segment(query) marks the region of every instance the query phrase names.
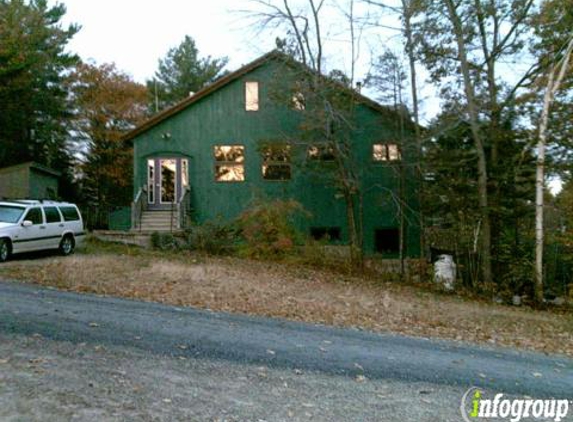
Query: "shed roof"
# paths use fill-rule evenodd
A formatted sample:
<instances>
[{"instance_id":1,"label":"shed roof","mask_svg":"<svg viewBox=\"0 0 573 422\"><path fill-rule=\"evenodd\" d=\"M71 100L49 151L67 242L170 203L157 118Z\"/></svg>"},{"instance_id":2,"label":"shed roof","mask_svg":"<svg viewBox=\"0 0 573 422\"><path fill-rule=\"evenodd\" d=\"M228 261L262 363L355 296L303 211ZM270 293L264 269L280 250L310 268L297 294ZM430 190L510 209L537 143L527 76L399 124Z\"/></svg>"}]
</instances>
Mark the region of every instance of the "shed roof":
<instances>
[{"instance_id":1,"label":"shed roof","mask_svg":"<svg viewBox=\"0 0 573 422\"><path fill-rule=\"evenodd\" d=\"M46 174L56 177L60 177L62 173L48 167L35 162L27 162L7 167L6 167L0 169L0 174L5 173L3 174L25 169L34 170Z\"/></svg>"}]
</instances>

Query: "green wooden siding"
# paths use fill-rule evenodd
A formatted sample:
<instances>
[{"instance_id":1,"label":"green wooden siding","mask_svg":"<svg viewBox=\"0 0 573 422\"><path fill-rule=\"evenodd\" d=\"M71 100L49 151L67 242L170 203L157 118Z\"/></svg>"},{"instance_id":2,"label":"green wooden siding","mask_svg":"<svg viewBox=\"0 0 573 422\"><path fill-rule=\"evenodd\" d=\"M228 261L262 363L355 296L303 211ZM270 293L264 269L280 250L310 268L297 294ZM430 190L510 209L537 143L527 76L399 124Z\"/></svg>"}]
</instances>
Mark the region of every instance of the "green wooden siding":
<instances>
[{"instance_id":1,"label":"green wooden siding","mask_svg":"<svg viewBox=\"0 0 573 422\"><path fill-rule=\"evenodd\" d=\"M29 198L46 199L57 199L58 191L58 178L32 169L29 174L30 180L29 188L30 190Z\"/></svg>"},{"instance_id":2,"label":"green wooden siding","mask_svg":"<svg viewBox=\"0 0 573 422\"><path fill-rule=\"evenodd\" d=\"M262 141L280 141L296 136L299 116L299 112L278 106L268 99L269 88L276 78L278 64L269 62L226 85L183 110L154 126L134 139L134 191L146 184L146 162L149 157L188 157L191 189L191 205L194 211L193 218L199 223L216 219L228 220L237 216L254 200L259 197L293 199L300 202L313 217L299 222L301 230L308 231L310 227L341 227L343 240L347 238L346 215L344 201L336 197L334 189L314 174L303 170L297 164L307 153L295 148L292 153L293 170L291 181L264 181L261 168L262 160L259 150ZM399 180L396 165L381 165L372 161L372 143L396 141L398 136L391 128L395 126L396 116L391 113L382 113L366 105L357 107L357 119L360 123L353 136L353 152L360 167L364 196L364 219L365 251L374 252L374 232L376 228L398 227L396 204L386 192L398 192ZM245 182L229 183L215 181L213 149L214 145L226 145L245 144ZM259 81L260 105L259 112L245 111L244 85L246 81ZM419 255L419 232L414 216L409 216L406 247L409 256ZM407 165L409 157L404 153L409 209L416 210L413 166Z\"/></svg>"}]
</instances>

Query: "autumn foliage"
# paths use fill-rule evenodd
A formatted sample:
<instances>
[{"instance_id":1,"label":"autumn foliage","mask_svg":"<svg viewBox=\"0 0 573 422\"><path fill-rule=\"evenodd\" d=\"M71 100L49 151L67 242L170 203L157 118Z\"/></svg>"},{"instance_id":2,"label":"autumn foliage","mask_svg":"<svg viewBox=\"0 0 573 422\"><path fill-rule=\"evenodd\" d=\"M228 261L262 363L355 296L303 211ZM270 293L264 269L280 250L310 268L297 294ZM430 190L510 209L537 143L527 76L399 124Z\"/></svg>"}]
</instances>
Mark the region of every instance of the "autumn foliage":
<instances>
[{"instance_id":1,"label":"autumn foliage","mask_svg":"<svg viewBox=\"0 0 573 422\"><path fill-rule=\"evenodd\" d=\"M112 64L95 65L83 63L78 65L69 79L70 89L74 104L74 120L73 124L74 144L81 161L79 168L83 190L89 204L93 205L104 215L110 207L128 204L131 198L131 184L133 168L132 161L132 143L123 139L124 134L142 122L146 115L147 92L145 86L135 82L127 75L121 72ZM99 226L101 220L98 216L94 224Z\"/></svg>"}]
</instances>

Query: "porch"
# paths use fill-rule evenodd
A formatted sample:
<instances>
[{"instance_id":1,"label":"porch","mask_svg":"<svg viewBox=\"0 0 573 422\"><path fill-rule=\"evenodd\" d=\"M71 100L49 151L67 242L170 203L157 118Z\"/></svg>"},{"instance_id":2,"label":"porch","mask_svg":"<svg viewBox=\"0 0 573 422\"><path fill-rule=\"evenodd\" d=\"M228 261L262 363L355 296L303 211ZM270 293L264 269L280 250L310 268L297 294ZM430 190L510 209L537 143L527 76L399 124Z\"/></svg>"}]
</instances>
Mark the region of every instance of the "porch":
<instances>
[{"instance_id":1,"label":"porch","mask_svg":"<svg viewBox=\"0 0 573 422\"><path fill-rule=\"evenodd\" d=\"M173 157L153 157L147 159L147 179L145 184L138 189L131 207L131 231L140 232L179 232L188 227L191 213L190 198L191 189L189 184L188 163L187 158Z\"/></svg>"}]
</instances>

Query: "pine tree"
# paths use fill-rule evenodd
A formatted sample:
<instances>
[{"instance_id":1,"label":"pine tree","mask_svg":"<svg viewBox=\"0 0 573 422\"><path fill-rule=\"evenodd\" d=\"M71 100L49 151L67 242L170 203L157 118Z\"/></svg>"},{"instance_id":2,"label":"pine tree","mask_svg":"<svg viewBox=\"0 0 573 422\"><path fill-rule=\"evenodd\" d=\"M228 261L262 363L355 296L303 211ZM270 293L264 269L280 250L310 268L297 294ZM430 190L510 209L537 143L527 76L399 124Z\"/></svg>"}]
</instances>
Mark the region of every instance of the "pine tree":
<instances>
[{"instance_id":1,"label":"pine tree","mask_svg":"<svg viewBox=\"0 0 573 422\"><path fill-rule=\"evenodd\" d=\"M170 49L165 58L159 60L158 68L153 79L146 81L151 100L152 110L159 111L176 103L188 97L191 93L196 92L221 77L226 73L224 69L228 62L228 58L213 58L209 56L201 58L193 38L186 36L179 46Z\"/></svg>"},{"instance_id":2,"label":"pine tree","mask_svg":"<svg viewBox=\"0 0 573 422\"><path fill-rule=\"evenodd\" d=\"M65 51L66 45L79 29L75 24L65 28L60 23L66 11L65 5L59 4L49 8L46 0L1 0L0 6L0 167L28 161L35 161L52 167L63 172L70 180L70 159L66 149L67 93L63 83L63 74L75 64L77 57Z\"/></svg>"}]
</instances>

